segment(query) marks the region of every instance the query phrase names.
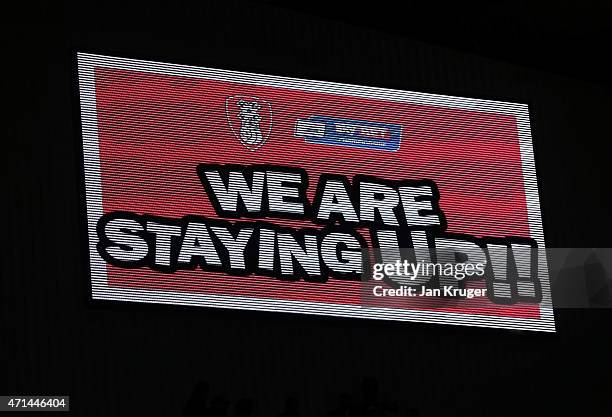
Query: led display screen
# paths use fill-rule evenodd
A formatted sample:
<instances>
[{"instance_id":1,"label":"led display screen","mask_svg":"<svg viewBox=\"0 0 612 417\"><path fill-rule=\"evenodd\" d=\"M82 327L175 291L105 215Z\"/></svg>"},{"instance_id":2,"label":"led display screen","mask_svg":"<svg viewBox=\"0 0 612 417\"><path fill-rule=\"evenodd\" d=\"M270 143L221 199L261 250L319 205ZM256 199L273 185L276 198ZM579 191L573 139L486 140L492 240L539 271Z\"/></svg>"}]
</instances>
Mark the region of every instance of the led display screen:
<instances>
[{"instance_id":1,"label":"led display screen","mask_svg":"<svg viewBox=\"0 0 612 417\"><path fill-rule=\"evenodd\" d=\"M98 299L404 321L554 331L528 108L525 104L455 97L78 53L78 66L92 296Z\"/></svg>"}]
</instances>

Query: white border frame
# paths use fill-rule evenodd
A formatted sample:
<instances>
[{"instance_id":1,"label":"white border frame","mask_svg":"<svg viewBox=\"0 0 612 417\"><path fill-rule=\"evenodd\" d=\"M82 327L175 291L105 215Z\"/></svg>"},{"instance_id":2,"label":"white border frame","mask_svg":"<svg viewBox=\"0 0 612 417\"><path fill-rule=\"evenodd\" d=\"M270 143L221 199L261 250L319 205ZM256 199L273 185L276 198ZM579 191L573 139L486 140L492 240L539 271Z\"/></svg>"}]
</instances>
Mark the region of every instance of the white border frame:
<instances>
[{"instance_id":1,"label":"white border frame","mask_svg":"<svg viewBox=\"0 0 612 417\"><path fill-rule=\"evenodd\" d=\"M441 95L274 76L123 58L83 53L77 53L81 116L91 277L93 299L200 306L249 310L271 311L429 323L438 323L512 329L554 332L555 328L545 250L540 250L539 275L542 285L543 299L540 305L540 319L515 318L484 315L384 308L258 298L199 294L153 290L126 289L107 286L106 263L99 255L96 249L97 238L96 223L103 213L94 71L94 67L102 67L143 72L227 81L231 82L378 99L512 115L516 117L519 139L529 224L531 237L536 240L541 249L545 248L529 118L528 106L524 104Z\"/></svg>"}]
</instances>

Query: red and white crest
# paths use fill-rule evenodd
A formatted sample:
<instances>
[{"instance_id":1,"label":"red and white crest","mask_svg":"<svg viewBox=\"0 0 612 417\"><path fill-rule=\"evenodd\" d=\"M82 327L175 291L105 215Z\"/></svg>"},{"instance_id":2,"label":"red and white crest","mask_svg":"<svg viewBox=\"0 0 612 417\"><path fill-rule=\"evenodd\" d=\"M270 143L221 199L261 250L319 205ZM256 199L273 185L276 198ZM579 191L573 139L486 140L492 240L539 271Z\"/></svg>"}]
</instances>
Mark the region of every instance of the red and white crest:
<instances>
[{"instance_id":1,"label":"red and white crest","mask_svg":"<svg viewBox=\"0 0 612 417\"><path fill-rule=\"evenodd\" d=\"M237 95L226 98L226 114L229 126L233 133L247 149L254 151L260 148L270 136L272 128L272 110L269 102L258 97Z\"/></svg>"}]
</instances>

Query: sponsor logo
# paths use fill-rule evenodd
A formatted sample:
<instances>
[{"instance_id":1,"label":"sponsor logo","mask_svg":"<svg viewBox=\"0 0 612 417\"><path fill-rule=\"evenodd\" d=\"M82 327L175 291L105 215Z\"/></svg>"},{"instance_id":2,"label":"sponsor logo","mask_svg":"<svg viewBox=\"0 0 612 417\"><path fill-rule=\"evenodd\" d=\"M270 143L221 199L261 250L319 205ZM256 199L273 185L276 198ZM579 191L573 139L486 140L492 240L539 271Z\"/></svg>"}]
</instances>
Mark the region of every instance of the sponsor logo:
<instances>
[{"instance_id":1,"label":"sponsor logo","mask_svg":"<svg viewBox=\"0 0 612 417\"><path fill-rule=\"evenodd\" d=\"M323 116L312 116L307 119L299 119L296 125L295 136L305 138L307 143L349 146L359 148L395 151L399 149L401 138L401 126L393 124L358 120L335 118Z\"/></svg>"}]
</instances>

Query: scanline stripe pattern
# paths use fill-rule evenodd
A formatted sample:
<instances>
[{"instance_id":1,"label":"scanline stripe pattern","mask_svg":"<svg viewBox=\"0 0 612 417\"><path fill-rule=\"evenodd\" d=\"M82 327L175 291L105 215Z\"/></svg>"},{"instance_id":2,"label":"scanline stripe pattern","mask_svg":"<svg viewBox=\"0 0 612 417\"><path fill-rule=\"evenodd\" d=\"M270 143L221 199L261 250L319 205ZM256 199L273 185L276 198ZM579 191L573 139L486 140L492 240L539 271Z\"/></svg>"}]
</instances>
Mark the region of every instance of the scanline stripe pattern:
<instances>
[{"instance_id":1,"label":"scanline stripe pattern","mask_svg":"<svg viewBox=\"0 0 612 417\"><path fill-rule=\"evenodd\" d=\"M107 264L98 252L97 223L106 212L126 211L178 219L189 214L228 221L216 213L195 171L198 163L251 165L266 164L302 167L308 172L307 199L312 201L319 176L327 172L347 176L363 174L394 180L427 179L435 181L440 191L440 206L448 220L448 232L470 234L477 237L529 236L543 249L544 243L528 109L525 104L465 98L223 70L79 53L78 66L91 276L93 299L98 299L405 321L545 331L555 331L545 251L539 250L538 275L542 285L542 303L499 306L487 300L468 299L464 304L434 305L422 302L373 305L363 302L363 288L354 282L331 279L326 283L287 282L264 276L233 277L221 272L183 271L166 274L144 268L126 269ZM384 141L367 149L348 144L310 142L296 134L297 121L320 116L402 126L399 150L384 149ZM240 135L239 119L227 107L236 105L232 98L249 97L271 107L259 106L262 130L271 134L252 150ZM321 228L307 220L268 219L264 221L291 228ZM367 228L357 229L371 245ZM484 288L484 282L470 282L472 288Z\"/></svg>"}]
</instances>

